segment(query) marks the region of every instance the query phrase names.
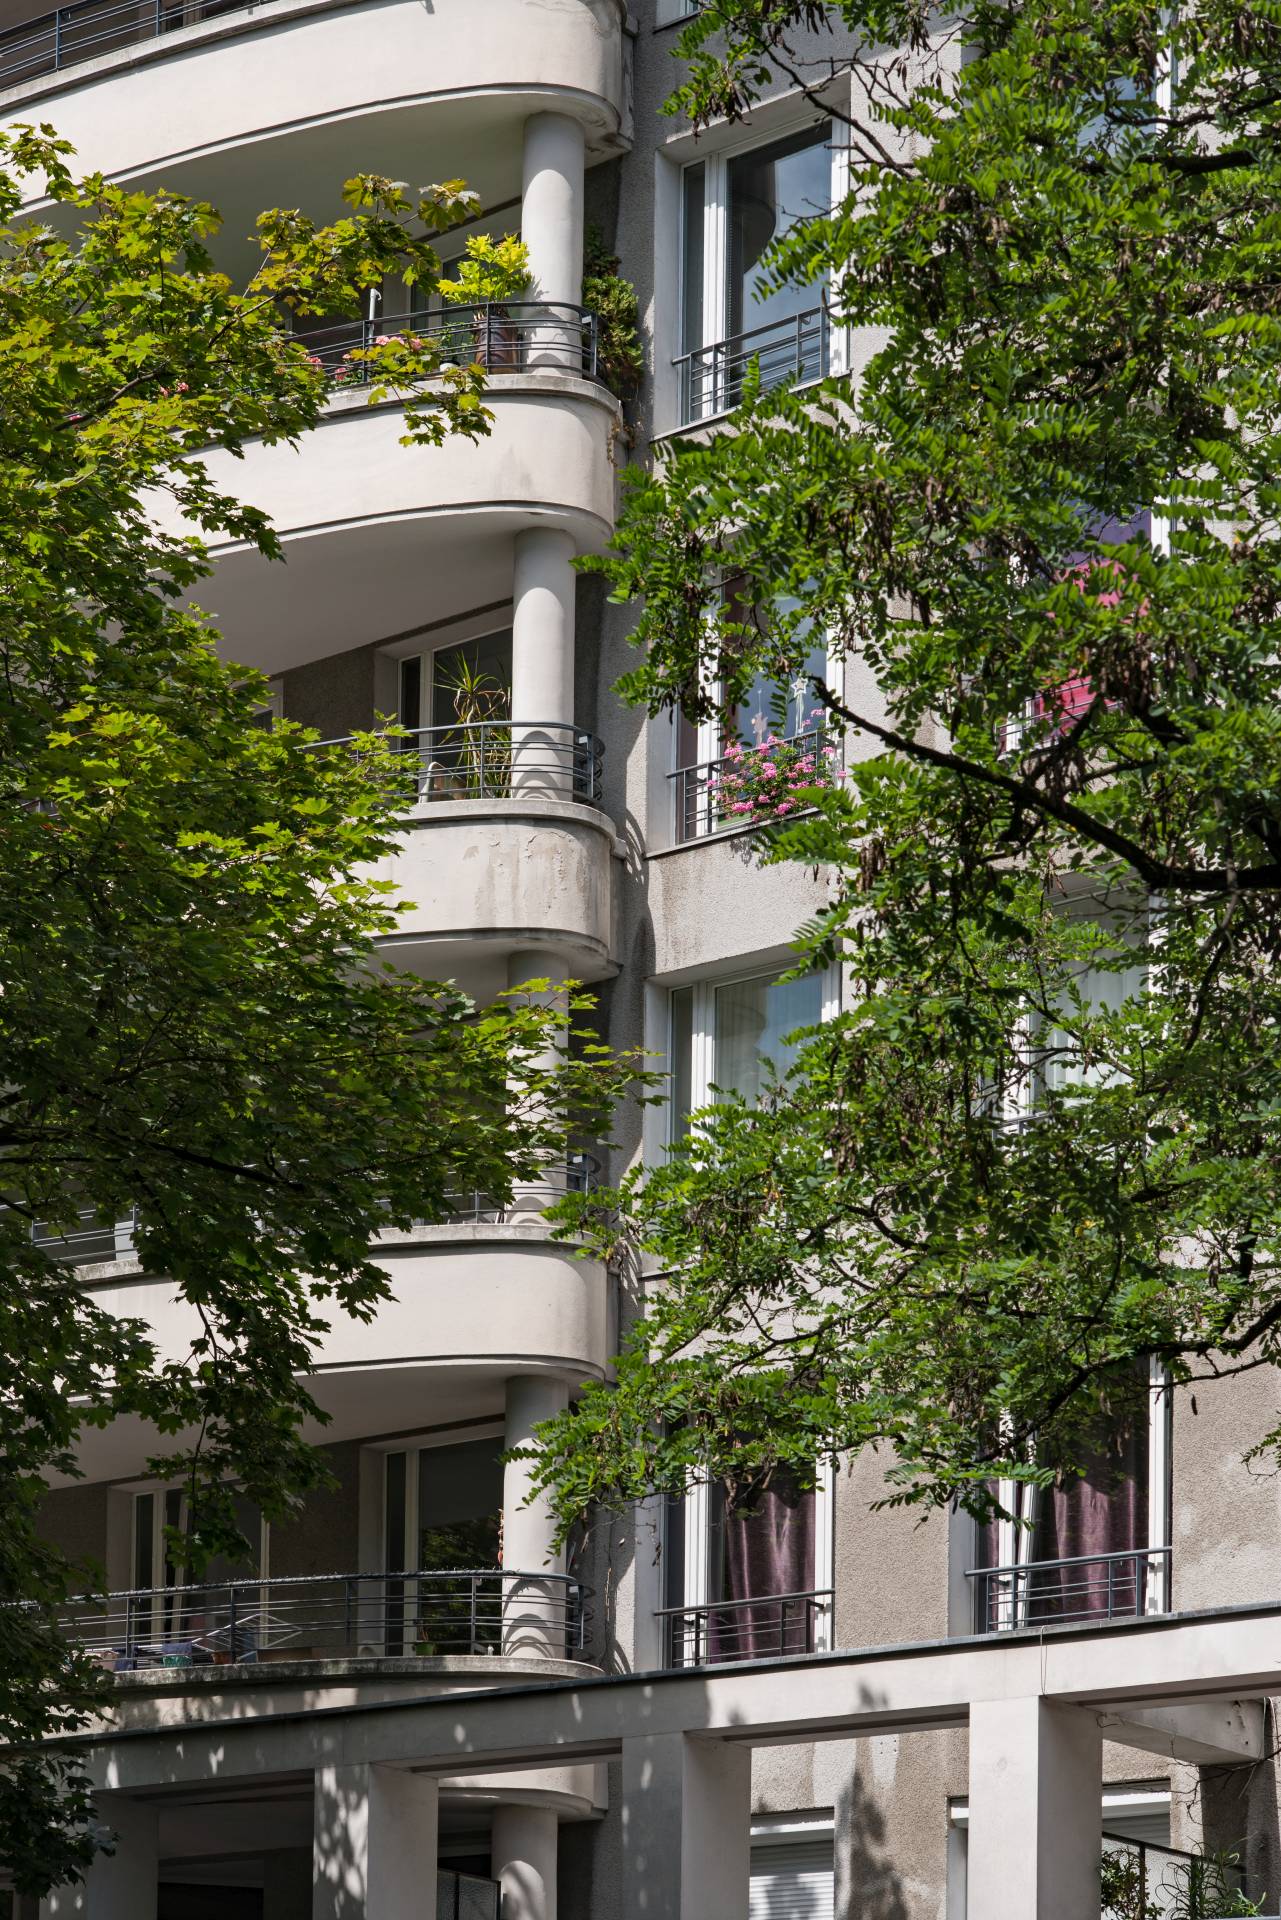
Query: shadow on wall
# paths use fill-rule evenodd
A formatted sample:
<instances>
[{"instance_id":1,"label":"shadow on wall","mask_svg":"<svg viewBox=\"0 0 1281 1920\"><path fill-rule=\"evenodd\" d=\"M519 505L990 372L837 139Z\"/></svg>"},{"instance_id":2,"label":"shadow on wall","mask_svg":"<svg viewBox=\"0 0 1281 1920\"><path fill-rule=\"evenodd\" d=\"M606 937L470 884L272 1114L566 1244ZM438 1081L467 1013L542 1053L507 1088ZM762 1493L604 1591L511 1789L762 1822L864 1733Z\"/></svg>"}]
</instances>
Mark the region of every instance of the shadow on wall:
<instances>
[{"instance_id":1,"label":"shadow on wall","mask_svg":"<svg viewBox=\"0 0 1281 1920\"><path fill-rule=\"evenodd\" d=\"M1281 1909L1281 1784L1274 1764L1252 1764L1237 1766L1206 1766L1199 1769L1202 1845L1209 1851L1236 1854L1244 1870L1246 1891L1268 1913ZM1277 1700L1267 1701L1264 1753L1276 1754L1280 1732Z\"/></svg>"},{"instance_id":2,"label":"shadow on wall","mask_svg":"<svg viewBox=\"0 0 1281 1920\"><path fill-rule=\"evenodd\" d=\"M858 1920L911 1920L903 1884L886 1847L886 1823L880 1807L864 1785L864 1770L867 1742L859 1742L860 1761L851 1774L837 1810L838 1854L843 1851L844 1861L838 1859L837 1912L858 1916ZM841 1863L845 1869L842 1891Z\"/></svg>"}]
</instances>

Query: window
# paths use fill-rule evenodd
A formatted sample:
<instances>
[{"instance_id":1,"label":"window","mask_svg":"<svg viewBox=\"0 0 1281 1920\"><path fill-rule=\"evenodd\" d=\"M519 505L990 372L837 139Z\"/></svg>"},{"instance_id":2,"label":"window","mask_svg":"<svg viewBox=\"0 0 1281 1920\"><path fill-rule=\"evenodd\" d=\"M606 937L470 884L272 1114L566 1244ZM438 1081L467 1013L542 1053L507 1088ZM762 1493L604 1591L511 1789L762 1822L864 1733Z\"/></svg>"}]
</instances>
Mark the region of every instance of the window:
<instances>
[{"instance_id":1,"label":"window","mask_svg":"<svg viewBox=\"0 0 1281 1920\"><path fill-rule=\"evenodd\" d=\"M1169 1388L1156 1362L1123 1394L1083 1464L1086 1471L1040 1489L1002 1481L998 1497L1009 1517L977 1528L978 1565L973 1575L976 1631L984 1632L1060 1621L1122 1618L1166 1610L1169 1604Z\"/></svg>"},{"instance_id":2,"label":"window","mask_svg":"<svg viewBox=\"0 0 1281 1920\"><path fill-rule=\"evenodd\" d=\"M814 694L812 680L828 681L829 663L825 639L815 638L792 679L786 685L758 674L733 712L698 723L678 712L674 732L674 836L678 844L735 826L756 826L769 817L758 797L765 793L763 769L768 761L776 768L771 778L783 794L832 778L836 746L825 738L825 715Z\"/></svg>"},{"instance_id":3,"label":"window","mask_svg":"<svg viewBox=\"0 0 1281 1920\"><path fill-rule=\"evenodd\" d=\"M511 733L512 635L509 629L400 659L397 720L410 736L401 742L402 750L418 757L418 798L422 801L505 795L511 785Z\"/></svg>"},{"instance_id":4,"label":"window","mask_svg":"<svg viewBox=\"0 0 1281 1920\"><path fill-rule=\"evenodd\" d=\"M384 1564L387 1574L412 1577L386 1580L384 1641L388 1651L443 1655L495 1652L501 1643L503 1598L500 1574L503 1490L502 1435L496 1427L492 1432L442 1444L388 1453L384 1461Z\"/></svg>"},{"instance_id":5,"label":"window","mask_svg":"<svg viewBox=\"0 0 1281 1920\"><path fill-rule=\"evenodd\" d=\"M198 1648L206 1659L226 1620L229 1583L266 1579L268 1571L269 1525L256 1505L240 1494L234 1497L237 1525L251 1547L249 1555L236 1563L221 1555L212 1556L198 1577L171 1558L166 1537L168 1528L186 1536L190 1523L188 1496L179 1488L139 1492L133 1497L132 1582L135 1593L152 1597L129 1605L124 1652L157 1662L167 1653L189 1658ZM237 1636L236 1653L248 1653L246 1636ZM253 1602L245 1610L246 1619L252 1612Z\"/></svg>"},{"instance_id":6,"label":"window","mask_svg":"<svg viewBox=\"0 0 1281 1920\"><path fill-rule=\"evenodd\" d=\"M668 1663L677 1667L807 1652L826 1646L831 1638L832 1476L825 1468L814 1486L805 1487L789 1472L778 1469L766 1483L698 1484L668 1507L665 1526L664 1573ZM795 1030L816 1025L835 1005L834 981L824 974L791 980L765 974L680 988L670 996L671 1137L683 1136L691 1113L715 1100L716 1089L756 1101L768 1085L769 1068L784 1072L799 1050Z\"/></svg>"},{"instance_id":7,"label":"window","mask_svg":"<svg viewBox=\"0 0 1281 1920\"><path fill-rule=\"evenodd\" d=\"M831 1814L797 1814L764 1817L753 1822L751 1835L749 1920L833 1920L835 1909L834 1878L834 1824Z\"/></svg>"},{"instance_id":8,"label":"window","mask_svg":"<svg viewBox=\"0 0 1281 1920\"><path fill-rule=\"evenodd\" d=\"M764 262L769 248L799 220L829 211L833 203L831 122L824 121L780 140L735 153L700 159L685 169L682 185L681 368L683 421L696 421L729 409L739 400L747 368L757 358L765 386L816 378L828 371L828 331L823 286L815 284L773 287Z\"/></svg>"},{"instance_id":9,"label":"window","mask_svg":"<svg viewBox=\"0 0 1281 1920\"><path fill-rule=\"evenodd\" d=\"M690 1113L714 1100L714 1089L741 1094L747 1101L757 1101L768 1082L770 1066L782 1074L796 1057L801 1043L790 1037L799 1029L815 1025L832 1010L833 989L827 975L810 974L794 980L768 974L723 982L703 982L674 990L670 999L669 1068L671 1075L671 1135L678 1139L685 1131Z\"/></svg>"}]
</instances>

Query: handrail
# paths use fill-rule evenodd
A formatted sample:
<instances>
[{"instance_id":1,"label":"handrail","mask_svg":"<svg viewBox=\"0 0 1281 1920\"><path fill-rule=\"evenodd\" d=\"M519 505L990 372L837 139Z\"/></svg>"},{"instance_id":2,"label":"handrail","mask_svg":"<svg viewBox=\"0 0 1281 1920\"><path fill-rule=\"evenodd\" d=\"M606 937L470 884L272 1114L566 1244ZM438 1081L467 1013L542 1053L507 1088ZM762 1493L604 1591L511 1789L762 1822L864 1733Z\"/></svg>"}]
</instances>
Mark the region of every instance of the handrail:
<instances>
[{"instance_id":1,"label":"handrail","mask_svg":"<svg viewBox=\"0 0 1281 1920\"><path fill-rule=\"evenodd\" d=\"M537 1213L569 1194L586 1194L599 1184L602 1169L599 1159L593 1154L584 1151L569 1154L565 1160L549 1167L541 1180L517 1183L510 1201L501 1202L479 1190L447 1196L451 1208L443 1225L455 1222L479 1222L501 1224Z\"/></svg>"},{"instance_id":2,"label":"handrail","mask_svg":"<svg viewBox=\"0 0 1281 1920\"><path fill-rule=\"evenodd\" d=\"M827 727L821 725L778 737L772 746L730 742L719 757L678 768L668 775L673 791L673 835L678 844L701 838L729 826L759 826L768 822L767 812L749 805L745 818L735 817L732 803L725 796L736 780L742 792L754 778L753 770L769 762L772 754L781 751L811 755L824 762L803 779L793 783L798 786L826 786L837 776L837 743L829 740ZM735 744L738 750L735 757L728 749Z\"/></svg>"},{"instance_id":3,"label":"handrail","mask_svg":"<svg viewBox=\"0 0 1281 1920\"><path fill-rule=\"evenodd\" d=\"M381 377L375 367L359 356L394 339L439 343L443 355L454 364L479 364L490 372L562 371L593 379L597 378L597 328L594 314L584 307L563 303L506 301L488 302L419 310L403 315L334 322L331 326L296 328L290 338L305 349L314 365L325 370L336 390L364 385Z\"/></svg>"},{"instance_id":4,"label":"handrail","mask_svg":"<svg viewBox=\"0 0 1281 1920\"><path fill-rule=\"evenodd\" d=\"M731 408L739 400L749 367L756 362L764 390L823 377L830 369L830 325L827 307L819 305L702 346L675 357L673 364L680 372L683 422L693 423Z\"/></svg>"},{"instance_id":5,"label":"handrail","mask_svg":"<svg viewBox=\"0 0 1281 1920\"><path fill-rule=\"evenodd\" d=\"M163 0L73 0L71 4L33 16L0 33L0 85L15 85L139 42L156 38L190 24L244 8L244 0Z\"/></svg>"},{"instance_id":6,"label":"handrail","mask_svg":"<svg viewBox=\"0 0 1281 1920\"><path fill-rule=\"evenodd\" d=\"M97 1655L112 1672L128 1672L151 1666L218 1665L286 1659L298 1660L419 1655L525 1654L576 1659L586 1644L589 1590L569 1574L494 1568L237 1578L81 1596L68 1602L60 1620L65 1637Z\"/></svg>"},{"instance_id":7,"label":"handrail","mask_svg":"<svg viewBox=\"0 0 1281 1920\"><path fill-rule=\"evenodd\" d=\"M1050 1621L1131 1618L1167 1607L1172 1548L1167 1544L966 1570L965 1578L973 1583L975 1632L1016 1630Z\"/></svg>"},{"instance_id":8,"label":"handrail","mask_svg":"<svg viewBox=\"0 0 1281 1920\"><path fill-rule=\"evenodd\" d=\"M665 1658L668 1668L699 1667L752 1658L775 1658L815 1652L819 1619L829 1614L835 1598L833 1589L815 1589L655 1609L656 1618L666 1623Z\"/></svg>"},{"instance_id":9,"label":"handrail","mask_svg":"<svg viewBox=\"0 0 1281 1920\"><path fill-rule=\"evenodd\" d=\"M391 739L396 751L391 777L406 782L406 798L415 806L441 801L475 798L561 798L599 805L604 745L596 735L567 723L505 718L410 729ZM308 752L353 747L352 736L310 743Z\"/></svg>"}]
</instances>

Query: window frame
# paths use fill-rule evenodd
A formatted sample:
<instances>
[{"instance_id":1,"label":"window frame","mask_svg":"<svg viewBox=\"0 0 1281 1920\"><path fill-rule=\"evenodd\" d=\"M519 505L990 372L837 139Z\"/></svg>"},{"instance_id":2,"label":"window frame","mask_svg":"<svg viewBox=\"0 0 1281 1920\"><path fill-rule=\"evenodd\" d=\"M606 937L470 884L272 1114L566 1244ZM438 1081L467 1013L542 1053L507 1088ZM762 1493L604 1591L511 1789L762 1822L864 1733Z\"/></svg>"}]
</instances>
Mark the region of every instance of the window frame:
<instances>
[{"instance_id":1,"label":"window frame","mask_svg":"<svg viewBox=\"0 0 1281 1920\"><path fill-rule=\"evenodd\" d=\"M792 123L771 127L764 136L756 128L693 155L679 166L678 189L675 355L677 367L685 365L687 356L725 344L729 338L730 163L747 154L782 144L813 127L825 126L829 157L829 213L839 207L849 187L849 149L837 138L838 120L800 99ZM700 312L702 338L696 343L684 337L688 283L690 199L686 185L693 170L703 168ZM687 403L684 374L677 381L676 406L680 427L699 425L723 416L733 403L715 391L714 403L697 412ZM827 372L837 374L848 370L848 346L844 329L835 323L828 308ZM817 303L826 308L826 300L816 286Z\"/></svg>"}]
</instances>

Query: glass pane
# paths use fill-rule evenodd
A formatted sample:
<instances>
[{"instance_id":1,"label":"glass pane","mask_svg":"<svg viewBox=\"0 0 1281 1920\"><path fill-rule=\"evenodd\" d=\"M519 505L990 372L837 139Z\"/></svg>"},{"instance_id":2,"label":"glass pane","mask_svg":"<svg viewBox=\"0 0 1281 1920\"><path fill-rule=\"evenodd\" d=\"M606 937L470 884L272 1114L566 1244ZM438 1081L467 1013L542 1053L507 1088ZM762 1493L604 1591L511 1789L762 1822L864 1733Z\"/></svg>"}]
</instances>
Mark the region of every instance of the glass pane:
<instances>
[{"instance_id":1,"label":"glass pane","mask_svg":"<svg viewBox=\"0 0 1281 1920\"><path fill-rule=\"evenodd\" d=\"M771 732L786 740L821 726L825 716L813 692L809 676L826 679L827 658L826 645L820 641L813 645L791 681L785 686L762 675L757 676L737 709L736 730L738 738L746 745L760 745Z\"/></svg>"},{"instance_id":2,"label":"glass pane","mask_svg":"<svg viewBox=\"0 0 1281 1920\"><path fill-rule=\"evenodd\" d=\"M693 988L681 988L672 993L670 1003L669 1071L670 1075L670 1133L673 1141L682 1138L687 1128L689 1116L694 1106L693 1083L693 1012L694 992Z\"/></svg>"},{"instance_id":3,"label":"glass pane","mask_svg":"<svg viewBox=\"0 0 1281 1920\"><path fill-rule=\"evenodd\" d=\"M728 168L729 218L728 303L730 335L782 321L821 303L817 285L791 285L766 293L762 259L768 248L799 220L830 211L831 202L830 124L732 158Z\"/></svg>"},{"instance_id":4,"label":"glass pane","mask_svg":"<svg viewBox=\"0 0 1281 1920\"><path fill-rule=\"evenodd\" d=\"M704 344L704 232L706 167L700 162L685 169L683 180L682 334L682 352L693 351Z\"/></svg>"},{"instance_id":5,"label":"glass pane","mask_svg":"<svg viewBox=\"0 0 1281 1920\"><path fill-rule=\"evenodd\" d=\"M497 1567L503 1493L502 1442L496 1438L421 1450L419 1457L418 1566L424 1571Z\"/></svg>"},{"instance_id":6,"label":"glass pane","mask_svg":"<svg viewBox=\"0 0 1281 1920\"><path fill-rule=\"evenodd\" d=\"M153 1587L154 1546L156 1521L154 1494L149 1493L134 1497L134 1555L133 1586L141 1591Z\"/></svg>"},{"instance_id":7,"label":"glass pane","mask_svg":"<svg viewBox=\"0 0 1281 1920\"><path fill-rule=\"evenodd\" d=\"M262 1522L261 1513L257 1505L241 1494L233 1496L237 1524L249 1545L249 1557L234 1561L223 1555L212 1555L202 1578L202 1584L214 1585L236 1578L246 1579L256 1577L260 1571Z\"/></svg>"},{"instance_id":8,"label":"glass pane","mask_svg":"<svg viewBox=\"0 0 1281 1920\"><path fill-rule=\"evenodd\" d=\"M796 1056L798 1048L784 1039L795 1029L819 1023L822 1009L822 984L819 975L810 975L798 980L785 981L769 976L731 983L715 991L715 1031L714 1084L722 1090L737 1092L750 1102L759 1099L766 1082L765 1065L769 1061L782 1073Z\"/></svg>"},{"instance_id":9,"label":"glass pane","mask_svg":"<svg viewBox=\"0 0 1281 1920\"><path fill-rule=\"evenodd\" d=\"M406 1556L405 1549L406 1455L402 1452L386 1455L385 1512L385 1567L388 1572L404 1571Z\"/></svg>"},{"instance_id":10,"label":"glass pane","mask_svg":"<svg viewBox=\"0 0 1281 1920\"><path fill-rule=\"evenodd\" d=\"M399 665L399 688L398 719L402 726L409 729L417 729L422 723L421 683L422 679L422 661L420 656L414 656L401 661Z\"/></svg>"},{"instance_id":11,"label":"glass pane","mask_svg":"<svg viewBox=\"0 0 1281 1920\"><path fill-rule=\"evenodd\" d=\"M431 724L435 727L451 727L461 723L503 721L511 717L512 647L510 631L503 631L455 646L441 648L432 655L432 701ZM530 719L546 719L551 716L532 715Z\"/></svg>"}]
</instances>

